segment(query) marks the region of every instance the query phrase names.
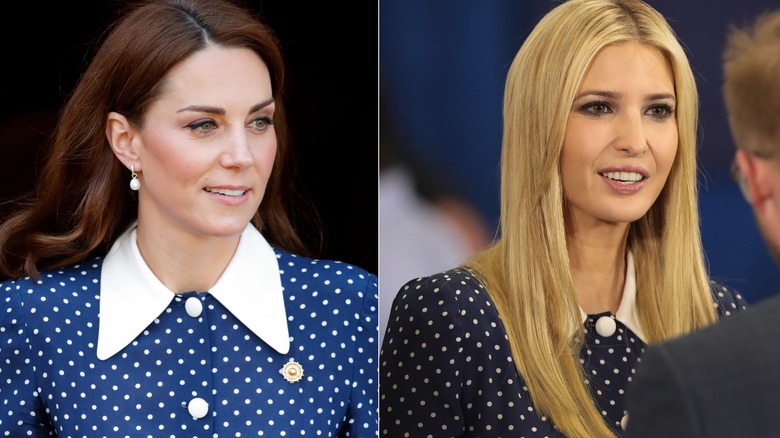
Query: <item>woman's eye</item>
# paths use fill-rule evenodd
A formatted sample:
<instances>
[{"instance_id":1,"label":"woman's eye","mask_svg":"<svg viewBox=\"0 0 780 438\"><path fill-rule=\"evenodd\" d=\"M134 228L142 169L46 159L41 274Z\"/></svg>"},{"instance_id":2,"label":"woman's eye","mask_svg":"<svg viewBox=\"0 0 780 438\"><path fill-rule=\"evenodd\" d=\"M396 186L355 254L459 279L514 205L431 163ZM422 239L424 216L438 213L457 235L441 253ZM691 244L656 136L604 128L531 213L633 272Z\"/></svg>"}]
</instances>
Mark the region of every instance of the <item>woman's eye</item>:
<instances>
[{"instance_id":1,"label":"woman's eye","mask_svg":"<svg viewBox=\"0 0 780 438\"><path fill-rule=\"evenodd\" d=\"M272 124L273 126L273 121L270 117L266 116L262 116L253 120L250 125L256 129L260 130L264 130L268 129Z\"/></svg>"},{"instance_id":2,"label":"woman's eye","mask_svg":"<svg viewBox=\"0 0 780 438\"><path fill-rule=\"evenodd\" d=\"M674 113L674 109L668 105L657 105L652 107L648 110L648 114L653 117L659 119L665 119L670 117Z\"/></svg>"},{"instance_id":3,"label":"woman's eye","mask_svg":"<svg viewBox=\"0 0 780 438\"><path fill-rule=\"evenodd\" d=\"M194 132L208 133L212 131L218 127L215 122L211 120L200 120L190 123L185 127Z\"/></svg>"},{"instance_id":4,"label":"woman's eye","mask_svg":"<svg viewBox=\"0 0 780 438\"><path fill-rule=\"evenodd\" d=\"M595 115L599 115L613 112L612 111L611 108L607 103L603 102L593 102L584 105L581 109L585 113Z\"/></svg>"}]
</instances>

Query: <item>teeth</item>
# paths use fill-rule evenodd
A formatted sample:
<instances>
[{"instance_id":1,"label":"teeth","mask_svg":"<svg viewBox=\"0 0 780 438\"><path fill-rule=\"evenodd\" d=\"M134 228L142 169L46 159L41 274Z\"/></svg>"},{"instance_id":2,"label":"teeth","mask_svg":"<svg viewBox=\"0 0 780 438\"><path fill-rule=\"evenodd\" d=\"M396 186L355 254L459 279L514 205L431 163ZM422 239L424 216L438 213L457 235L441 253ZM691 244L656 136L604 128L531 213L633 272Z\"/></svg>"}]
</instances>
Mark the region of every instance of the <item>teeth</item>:
<instances>
[{"instance_id":1,"label":"teeth","mask_svg":"<svg viewBox=\"0 0 780 438\"><path fill-rule=\"evenodd\" d=\"M234 190L226 189L210 188L206 188L205 190L212 193L215 193L227 196L235 196L233 197L241 196L247 191L243 190Z\"/></svg>"},{"instance_id":2,"label":"teeth","mask_svg":"<svg viewBox=\"0 0 780 438\"><path fill-rule=\"evenodd\" d=\"M601 174L602 176L613 180L618 181L624 184L630 184L639 181L643 179L642 175L636 172L606 172Z\"/></svg>"}]
</instances>

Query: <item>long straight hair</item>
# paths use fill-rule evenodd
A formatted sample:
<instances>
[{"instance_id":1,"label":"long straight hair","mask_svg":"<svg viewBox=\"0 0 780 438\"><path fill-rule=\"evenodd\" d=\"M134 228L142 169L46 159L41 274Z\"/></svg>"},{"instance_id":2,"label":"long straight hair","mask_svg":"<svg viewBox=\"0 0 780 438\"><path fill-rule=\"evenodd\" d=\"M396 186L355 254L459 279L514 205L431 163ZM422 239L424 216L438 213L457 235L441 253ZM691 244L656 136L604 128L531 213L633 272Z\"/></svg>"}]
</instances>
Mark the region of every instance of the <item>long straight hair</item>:
<instances>
[{"instance_id":1,"label":"long straight hair","mask_svg":"<svg viewBox=\"0 0 780 438\"><path fill-rule=\"evenodd\" d=\"M666 58L672 71L677 102L678 149L666 185L648 212L630 225L627 248L632 251L637 267L637 305L641 323L650 342L665 339L711 323L716 319L702 251L697 203L696 137L698 102L695 80L683 49L665 19L651 7L640 0L571 0L557 6L538 23L519 50L509 70L505 90L502 155L501 210L501 236L493 246L469 260L469 267L483 280L500 313L513 353L513 360L524 378L536 408L569 437L591 437L613 436L591 398L578 357L584 341L578 302L574 291L566 243L568 238L564 220L565 205L560 172L560 156L570 108L585 71L599 51L606 46L632 41L658 49Z\"/></svg>"},{"instance_id":2,"label":"long straight hair","mask_svg":"<svg viewBox=\"0 0 780 438\"><path fill-rule=\"evenodd\" d=\"M295 167L285 122L283 99L284 69L280 46L272 30L246 10L227 0L149 0L132 4L119 20L107 29L108 33L62 109L49 151L35 191L0 227L0 277L14 278L79 262L90 256L105 253L116 238L137 216L137 197L127 186L129 172L114 155L105 135L107 112L114 111L121 113L134 125L143 127L146 111L159 95L166 75L173 67L209 45L251 49L259 55L269 70L276 107L274 122L278 145L274 164L262 202L252 221L273 245L306 255L312 253L296 231L296 223L308 223L314 230L319 219L309 199L295 187Z\"/></svg>"}]
</instances>

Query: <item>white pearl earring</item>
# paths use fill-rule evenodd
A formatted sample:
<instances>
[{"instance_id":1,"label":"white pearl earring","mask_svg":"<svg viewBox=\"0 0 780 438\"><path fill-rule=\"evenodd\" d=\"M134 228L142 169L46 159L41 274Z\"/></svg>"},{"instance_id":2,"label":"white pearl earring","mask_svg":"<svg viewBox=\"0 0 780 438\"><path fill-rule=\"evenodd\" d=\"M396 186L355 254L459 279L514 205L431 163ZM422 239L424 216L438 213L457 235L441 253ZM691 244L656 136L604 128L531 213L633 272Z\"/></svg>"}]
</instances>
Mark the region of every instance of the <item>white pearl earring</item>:
<instances>
[{"instance_id":1,"label":"white pearl earring","mask_svg":"<svg viewBox=\"0 0 780 438\"><path fill-rule=\"evenodd\" d=\"M136 172L134 170L134 165L131 164L131 175L130 188L135 191L138 191L141 185L140 180L138 180Z\"/></svg>"}]
</instances>

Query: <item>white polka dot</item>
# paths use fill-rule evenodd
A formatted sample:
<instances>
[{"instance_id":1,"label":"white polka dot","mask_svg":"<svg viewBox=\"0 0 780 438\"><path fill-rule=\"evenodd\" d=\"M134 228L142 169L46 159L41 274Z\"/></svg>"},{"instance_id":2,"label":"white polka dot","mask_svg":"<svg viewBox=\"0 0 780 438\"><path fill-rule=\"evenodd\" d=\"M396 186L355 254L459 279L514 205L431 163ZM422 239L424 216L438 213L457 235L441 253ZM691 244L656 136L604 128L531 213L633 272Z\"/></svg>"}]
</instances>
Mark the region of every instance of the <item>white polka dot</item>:
<instances>
[{"instance_id":1,"label":"white polka dot","mask_svg":"<svg viewBox=\"0 0 780 438\"><path fill-rule=\"evenodd\" d=\"M280 271L290 342L288 353L277 352L238 320L218 299L206 291L181 293L120 352L105 360L96 359L96 346L100 306L99 288L102 260L42 274L40 282L28 278L0 283L0 406L0 431L13 430L12 437L33 434L32 425L57 425L56 434L63 436L245 436L311 436L316 437L375 436L378 425L377 322L377 276L345 263L307 259L276 250L277 263L285 269ZM304 378L291 384L278 372L290 360L301 364Z\"/></svg>"}]
</instances>

